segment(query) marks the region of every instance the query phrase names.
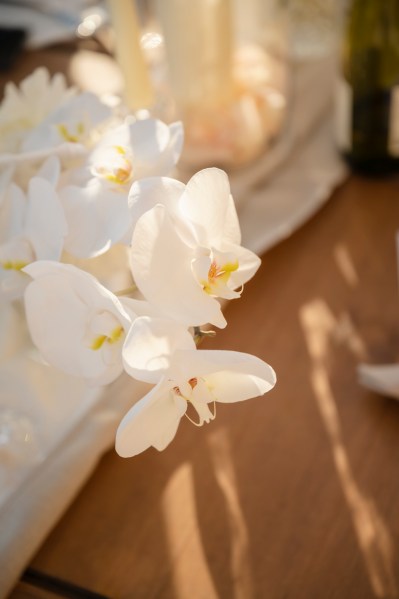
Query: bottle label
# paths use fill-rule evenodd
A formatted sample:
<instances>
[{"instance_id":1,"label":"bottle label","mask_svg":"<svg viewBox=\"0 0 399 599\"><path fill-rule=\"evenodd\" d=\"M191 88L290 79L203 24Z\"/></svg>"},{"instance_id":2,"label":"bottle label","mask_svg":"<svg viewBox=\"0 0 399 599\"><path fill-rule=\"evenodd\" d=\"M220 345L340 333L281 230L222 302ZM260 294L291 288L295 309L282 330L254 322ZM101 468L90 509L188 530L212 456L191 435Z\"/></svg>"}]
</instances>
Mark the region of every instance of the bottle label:
<instances>
[{"instance_id":1,"label":"bottle label","mask_svg":"<svg viewBox=\"0 0 399 599\"><path fill-rule=\"evenodd\" d=\"M399 157L399 86L396 86L392 89L391 94L390 112L389 121L389 127L388 150L389 154L394 157Z\"/></svg>"},{"instance_id":2,"label":"bottle label","mask_svg":"<svg viewBox=\"0 0 399 599\"><path fill-rule=\"evenodd\" d=\"M335 123L335 132L337 144L339 149L344 152L351 150L352 144L352 114L353 92L352 88L348 82L340 76L337 81L335 93L335 104L336 108Z\"/></svg>"}]
</instances>

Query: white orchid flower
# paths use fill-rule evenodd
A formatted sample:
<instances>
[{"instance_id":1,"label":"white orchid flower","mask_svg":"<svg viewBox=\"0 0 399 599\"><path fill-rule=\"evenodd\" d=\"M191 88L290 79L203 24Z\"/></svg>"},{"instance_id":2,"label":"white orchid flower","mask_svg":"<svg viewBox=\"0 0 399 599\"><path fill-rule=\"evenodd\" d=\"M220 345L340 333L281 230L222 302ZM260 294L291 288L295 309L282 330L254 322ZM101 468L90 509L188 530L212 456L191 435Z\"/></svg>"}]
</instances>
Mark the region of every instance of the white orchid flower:
<instances>
[{"instance_id":1,"label":"white orchid flower","mask_svg":"<svg viewBox=\"0 0 399 599\"><path fill-rule=\"evenodd\" d=\"M134 181L147 177L168 175L173 169L180 157L183 143L183 127L181 122L175 122L168 125L157 119L149 118L133 121L127 120L121 125L110 131L91 152L88 161L93 175L113 184L130 187Z\"/></svg>"},{"instance_id":2,"label":"white orchid flower","mask_svg":"<svg viewBox=\"0 0 399 599\"><path fill-rule=\"evenodd\" d=\"M6 99L3 113L4 124L1 119L2 113L0 106L0 136L5 139L3 151L0 157L0 166L16 165L24 167L26 165L38 165L49 156L57 154L67 167L76 166L76 162L84 159L98 132L111 117L112 111L93 94L87 91L76 96L75 90L66 90L63 76L55 76L51 82L55 90L49 89L48 100L44 85L49 74L44 70L39 70L39 81L32 81L37 84L33 92L33 104L32 117L29 116L29 97L25 97L28 92L25 85L23 97L13 86ZM37 110L35 96L41 89L44 98L40 98L43 104L43 110ZM15 99L16 105L15 122L7 120ZM15 138L13 143L9 140L10 136ZM25 110L26 118L22 114Z\"/></svg>"},{"instance_id":3,"label":"white orchid flower","mask_svg":"<svg viewBox=\"0 0 399 599\"><path fill-rule=\"evenodd\" d=\"M61 167L59 158L54 155L50 155L45 160L41 160L37 163L12 161L6 166L1 164L2 155L0 158L0 210L7 196L10 184L13 183L22 189L26 194L28 189L31 179L35 177L48 180L55 189L60 181ZM0 226L0 240L4 240L5 238Z\"/></svg>"},{"instance_id":4,"label":"white orchid flower","mask_svg":"<svg viewBox=\"0 0 399 599\"><path fill-rule=\"evenodd\" d=\"M62 165L58 156L54 154L47 156L44 160L32 161L22 161L21 163L15 162L12 167L12 181L17 185L25 192L27 191L31 178L36 177L46 179L56 189L59 183L62 169ZM7 172L11 167L6 167L3 172Z\"/></svg>"},{"instance_id":5,"label":"white orchid flower","mask_svg":"<svg viewBox=\"0 0 399 599\"><path fill-rule=\"evenodd\" d=\"M64 103L51 113L34 129L24 138L22 145L22 152L34 152L51 149L66 143L75 144L86 146L91 144L94 130L110 118L112 113L110 108L100 101L96 95L90 92L85 92L78 95L70 97Z\"/></svg>"},{"instance_id":6,"label":"white orchid flower","mask_svg":"<svg viewBox=\"0 0 399 599\"><path fill-rule=\"evenodd\" d=\"M26 134L37 126L52 112L74 94L73 88L68 89L63 74L56 74L51 79L47 69L40 67L20 83L19 88L11 82L6 85L4 98L0 106L0 152L17 152Z\"/></svg>"},{"instance_id":7,"label":"white orchid flower","mask_svg":"<svg viewBox=\"0 0 399 599\"><path fill-rule=\"evenodd\" d=\"M180 156L183 140L183 132L181 123L174 123L169 126L158 120L146 119L131 123L127 122L106 134L89 155L85 169L78 171L75 175L79 180L76 185L68 185L60 192L70 230L65 247L69 253L79 258L92 257L105 252L115 243L125 240L129 231L131 237L131 218L128 203L128 194L133 181L152 175L167 175L175 165Z\"/></svg>"},{"instance_id":8,"label":"white orchid flower","mask_svg":"<svg viewBox=\"0 0 399 599\"><path fill-rule=\"evenodd\" d=\"M150 179L133 184L129 199L134 225L130 255L130 263L135 282L147 300L160 308L166 316L188 326L198 326L207 322L223 328L226 324L217 298L232 299L240 296L243 285L254 275L260 264L258 256L240 245L241 235L237 216L226 173L216 168L201 170L186 185L168 178Z\"/></svg>"},{"instance_id":9,"label":"white orchid flower","mask_svg":"<svg viewBox=\"0 0 399 599\"><path fill-rule=\"evenodd\" d=\"M34 261L43 259L56 260L60 259L67 230L67 225L62 207L53 185L46 179L42 177L33 177L30 182L26 196L18 186L12 183L3 210L7 212L6 220L7 226L3 237L4 241L0 246L0 269L1 293L9 299L20 296L28 280L21 270L26 266ZM45 174L51 179L55 172ZM54 164L54 170L58 167Z\"/></svg>"},{"instance_id":10,"label":"white orchid flower","mask_svg":"<svg viewBox=\"0 0 399 599\"><path fill-rule=\"evenodd\" d=\"M119 376L123 369L121 352L125 336L131 325L137 303L123 305L116 296L100 284L95 277L71 265L47 261L38 261L24 268L24 272L34 279L25 290L25 303L27 322L33 341L48 363L72 375L86 378L93 385L105 385Z\"/></svg>"},{"instance_id":11,"label":"white orchid flower","mask_svg":"<svg viewBox=\"0 0 399 599\"><path fill-rule=\"evenodd\" d=\"M1 206L6 196L7 190L12 180L15 170L15 166L11 165L1 170L0 175L0 206Z\"/></svg>"},{"instance_id":12,"label":"white orchid flower","mask_svg":"<svg viewBox=\"0 0 399 599\"><path fill-rule=\"evenodd\" d=\"M126 371L139 380L158 383L151 391L130 409L119 425L116 437L116 451L123 457L132 457L152 446L161 451L174 439L181 418L185 415L197 426L208 423L215 418L215 402L233 403L261 395L272 389L276 381L275 373L268 364L250 354L228 351L196 350L193 340L188 332L178 328L170 321L142 317L135 321L126 339L123 350L123 357ZM189 409L193 412L194 419L187 413Z\"/></svg>"}]
</instances>

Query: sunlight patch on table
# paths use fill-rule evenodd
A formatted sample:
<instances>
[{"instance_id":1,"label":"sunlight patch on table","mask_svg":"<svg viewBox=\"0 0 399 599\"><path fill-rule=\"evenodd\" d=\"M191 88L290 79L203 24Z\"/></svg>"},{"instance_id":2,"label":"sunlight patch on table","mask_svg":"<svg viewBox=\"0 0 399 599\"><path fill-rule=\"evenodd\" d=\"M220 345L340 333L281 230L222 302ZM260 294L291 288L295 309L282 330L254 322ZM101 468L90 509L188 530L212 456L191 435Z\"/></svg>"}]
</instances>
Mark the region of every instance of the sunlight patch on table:
<instances>
[{"instance_id":1,"label":"sunlight patch on table","mask_svg":"<svg viewBox=\"0 0 399 599\"><path fill-rule=\"evenodd\" d=\"M345 346L349 349L356 359L363 361L368 359L368 354L366 346L364 342L356 328L350 315L348 312L343 312L334 323L334 329L332 332L333 340L338 344Z\"/></svg>"},{"instance_id":2,"label":"sunlight patch on table","mask_svg":"<svg viewBox=\"0 0 399 599\"><path fill-rule=\"evenodd\" d=\"M337 243L333 250L333 254L338 268L346 282L350 287L356 287L359 282L359 278L352 259L348 249L346 245L342 243Z\"/></svg>"},{"instance_id":3,"label":"sunlight patch on table","mask_svg":"<svg viewBox=\"0 0 399 599\"><path fill-rule=\"evenodd\" d=\"M209 599L217 599L218 597L209 569L202 545L197 516L195 508L196 504L192 467L189 463L183 463L172 475L164 491L161 502L170 557L176 599L186 599L190 597L203 597Z\"/></svg>"},{"instance_id":4,"label":"sunlight patch on table","mask_svg":"<svg viewBox=\"0 0 399 599\"><path fill-rule=\"evenodd\" d=\"M326 303L319 299L302 306L299 316L312 362L310 379L320 413L331 447L335 467L344 496L352 517L358 543L363 555L372 588L378 597L397 596L397 588L393 566L393 543L388 530L374 503L363 494L356 483L344 443L339 415L326 367L330 344L338 325L337 321Z\"/></svg>"},{"instance_id":5,"label":"sunlight patch on table","mask_svg":"<svg viewBox=\"0 0 399 599\"><path fill-rule=\"evenodd\" d=\"M231 549L231 569L234 599L251 599L253 595L253 589L249 548L249 537L247 527L239 498L233 460L228 436L226 430L218 429L210 434L207 439L210 450L210 456L213 463L215 476L225 501L230 531Z\"/></svg>"}]
</instances>

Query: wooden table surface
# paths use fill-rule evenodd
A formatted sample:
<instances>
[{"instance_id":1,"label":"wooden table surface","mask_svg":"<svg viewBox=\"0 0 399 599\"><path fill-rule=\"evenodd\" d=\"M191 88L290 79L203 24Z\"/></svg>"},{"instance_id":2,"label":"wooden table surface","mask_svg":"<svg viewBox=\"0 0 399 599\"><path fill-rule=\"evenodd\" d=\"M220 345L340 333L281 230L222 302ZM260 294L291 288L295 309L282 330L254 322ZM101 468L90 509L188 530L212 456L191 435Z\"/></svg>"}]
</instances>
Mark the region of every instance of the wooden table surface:
<instances>
[{"instance_id":1,"label":"wooden table surface","mask_svg":"<svg viewBox=\"0 0 399 599\"><path fill-rule=\"evenodd\" d=\"M399 178L368 180L352 176L311 221L264 256L260 271L246 287L242 298L231 302L225 311L229 326L203 347L251 352L272 364L279 378L275 390L263 397L232 405L219 405L216 421L199 429L183 419L174 442L163 453L151 449L134 459L122 459L111 450L31 562L31 568L112 598L207 599L366 599L374 597L399 597L399 403L364 390L357 382L356 366L360 362L390 363L399 360L399 306L395 238L399 225ZM9 599L57 597L21 582Z\"/></svg>"}]
</instances>

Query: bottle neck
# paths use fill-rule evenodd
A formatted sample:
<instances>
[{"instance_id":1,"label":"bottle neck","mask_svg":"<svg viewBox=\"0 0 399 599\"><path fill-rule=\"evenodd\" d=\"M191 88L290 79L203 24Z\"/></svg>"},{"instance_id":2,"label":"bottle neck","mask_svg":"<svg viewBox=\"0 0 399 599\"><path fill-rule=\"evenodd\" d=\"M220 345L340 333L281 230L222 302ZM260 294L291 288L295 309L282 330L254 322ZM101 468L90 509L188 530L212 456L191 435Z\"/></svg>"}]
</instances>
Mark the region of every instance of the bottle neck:
<instances>
[{"instance_id":1,"label":"bottle neck","mask_svg":"<svg viewBox=\"0 0 399 599\"><path fill-rule=\"evenodd\" d=\"M365 90L371 86L387 89L399 83L399 0L354 0L349 13L343 45L343 68L345 76L354 86Z\"/></svg>"}]
</instances>

